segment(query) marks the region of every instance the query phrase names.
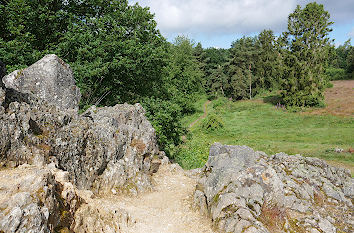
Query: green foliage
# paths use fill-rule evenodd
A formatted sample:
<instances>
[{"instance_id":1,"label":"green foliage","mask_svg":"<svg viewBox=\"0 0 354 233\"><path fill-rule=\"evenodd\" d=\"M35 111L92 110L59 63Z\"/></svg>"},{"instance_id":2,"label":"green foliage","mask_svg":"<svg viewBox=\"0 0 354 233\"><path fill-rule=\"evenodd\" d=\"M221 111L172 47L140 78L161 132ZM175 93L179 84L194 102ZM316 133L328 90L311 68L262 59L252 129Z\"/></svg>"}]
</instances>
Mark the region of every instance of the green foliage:
<instances>
[{"instance_id":1,"label":"green foliage","mask_svg":"<svg viewBox=\"0 0 354 233\"><path fill-rule=\"evenodd\" d=\"M182 115L182 108L177 104L171 101L150 97L152 98L147 98L141 103L146 110L146 115L152 124L157 134L159 142L159 146L163 149L167 149L166 152L169 153L169 147L180 144L180 137L185 131L182 126L180 122Z\"/></svg>"},{"instance_id":2,"label":"green foliage","mask_svg":"<svg viewBox=\"0 0 354 233\"><path fill-rule=\"evenodd\" d=\"M202 134L189 134L188 137L192 139L181 145L177 147L173 148L171 157L185 169L190 169L199 168L203 166L208 159L209 153L209 149L212 143L206 135Z\"/></svg>"},{"instance_id":3,"label":"green foliage","mask_svg":"<svg viewBox=\"0 0 354 233\"><path fill-rule=\"evenodd\" d=\"M82 98L81 105L111 105L123 102L134 103L142 100L143 98L151 96L151 89L156 85L160 85L162 78L163 70L166 63L167 53L167 46L165 40L160 34L156 28L156 23L153 19L153 15L148 10L137 5L130 6L127 1L114 1L107 5L105 14L87 19L71 26L56 50L57 54L72 65L73 70L82 94Z\"/></svg>"},{"instance_id":4,"label":"green foliage","mask_svg":"<svg viewBox=\"0 0 354 233\"><path fill-rule=\"evenodd\" d=\"M338 80L342 80L347 79L347 73L345 69L341 68L336 68L330 67L326 69L326 75L330 81Z\"/></svg>"},{"instance_id":5,"label":"green foliage","mask_svg":"<svg viewBox=\"0 0 354 233\"><path fill-rule=\"evenodd\" d=\"M172 156L173 148L180 143L181 136L185 133L185 129L181 126L181 119L184 114L194 113L195 109L193 104L195 99L195 95L201 91L201 80L202 72L201 72L195 51L194 43L186 37L177 37L174 44L168 45L168 56L167 63L163 70L162 80L149 90L153 95L152 97L144 98L142 103L147 112L147 116L156 130L159 141L160 148L166 151L169 156Z\"/></svg>"},{"instance_id":6,"label":"green foliage","mask_svg":"<svg viewBox=\"0 0 354 233\"><path fill-rule=\"evenodd\" d=\"M252 86L254 86L256 76L254 75L254 71L256 67L256 60L259 53L259 50L256 37L244 37L240 39L233 42L230 50L231 58L227 65L228 72L227 72L230 78L230 85L229 90L230 96L234 99L242 99L251 98L255 94L252 90Z\"/></svg>"},{"instance_id":7,"label":"green foliage","mask_svg":"<svg viewBox=\"0 0 354 233\"><path fill-rule=\"evenodd\" d=\"M163 79L164 86L163 91L165 92L160 94L165 96L165 98L170 99L179 104L182 108L183 114L190 113L194 111L193 105L192 105L195 94L200 92L202 90L201 81L203 74L200 68L200 65L194 52L194 43L189 39L182 36L178 36L175 40L174 44L171 44L168 51L169 55L168 63L165 70L166 75Z\"/></svg>"},{"instance_id":8,"label":"green foliage","mask_svg":"<svg viewBox=\"0 0 354 233\"><path fill-rule=\"evenodd\" d=\"M229 50L224 49L210 48L206 48L201 55L201 62L204 74L203 81L203 86L205 90L210 96L210 99L219 95L225 95L224 91L227 85L228 80L225 68L225 64L229 58Z\"/></svg>"},{"instance_id":9,"label":"green foliage","mask_svg":"<svg viewBox=\"0 0 354 233\"><path fill-rule=\"evenodd\" d=\"M347 70L348 78L350 79L354 79L354 46L351 46L349 53L348 51L347 62Z\"/></svg>"},{"instance_id":10,"label":"green foliage","mask_svg":"<svg viewBox=\"0 0 354 233\"><path fill-rule=\"evenodd\" d=\"M354 157L347 153L342 154L333 152L328 152L329 149L338 147L346 149L354 147L352 136L352 130L354 126L354 121L352 117L337 117L329 115L308 115L286 111L276 108L271 104L263 103L259 100L255 101L239 101L233 102L229 101L228 104L217 104L219 100L215 100L210 104L218 106L217 111L224 122L224 127L221 132L217 131L206 131L201 127L192 127L190 139L186 143L181 145L174 151L180 151L174 155L179 163L185 168L194 168L203 166L208 158L208 152L211 144L215 142L232 145L246 145L252 147L253 149L263 151L270 155L283 151L288 154L301 154L305 156L313 156L329 160L341 161L352 166L354 163ZM198 117L202 113L198 113L194 118ZM201 107L204 103L200 103Z\"/></svg>"},{"instance_id":11,"label":"green foliage","mask_svg":"<svg viewBox=\"0 0 354 233\"><path fill-rule=\"evenodd\" d=\"M35 62L49 52L56 48L61 41L68 30L69 26L86 19L103 13L107 9L106 7L111 1L106 0L86 1L69 1L47 0L48 1L34 0L29 1L23 0L9 0L7 1L0 1L0 56L10 72L16 69L25 67ZM115 0L116 4L123 2Z\"/></svg>"},{"instance_id":12,"label":"green foliage","mask_svg":"<svg viewBox=\"0 0 354 233\"><path fill-rule=\"evenodd\" d=\"M293 13L289 15L288 26L288 31L283 34L283 41L285 42L284 59L285 68L284 75L284 79L282 83L283 94L283 99L287 106L320 106L323 101L323 92L326 86L327 81L324 68L327 61L328 55L329 40L328 35L331 30L329 26L333 23L329 21L330 16L328 12L324 10L323 6L316 3L310 3L303 9L298 5Z\"/></svg>"},{"instance_id":13,"label":"green foliage","mask_svg":"<svg viewBox=\"0 0 354 233\"><path fill-rule=\"evenodd\" d=\"M220 116L214 113L208 115L203 121L201 125L202 129L208 132L217 131L223 128L224 127L224 123Z\"/></svg>"},{"instance_id":14,"label":"green foliage","mask_svg":"<svg viewBox=\"0 0 354 233\"><path fill-rule=\"evenodd\" d=\"M279 84L281 81L282 71L282 58L273 31L269 30L263 30L258 36L257 41L259 49L259 53L257 58L255 76L258 78L255 80L256 92L258 93L262 90L271 90L280 88Z\"/></svg>"}]
</instances>

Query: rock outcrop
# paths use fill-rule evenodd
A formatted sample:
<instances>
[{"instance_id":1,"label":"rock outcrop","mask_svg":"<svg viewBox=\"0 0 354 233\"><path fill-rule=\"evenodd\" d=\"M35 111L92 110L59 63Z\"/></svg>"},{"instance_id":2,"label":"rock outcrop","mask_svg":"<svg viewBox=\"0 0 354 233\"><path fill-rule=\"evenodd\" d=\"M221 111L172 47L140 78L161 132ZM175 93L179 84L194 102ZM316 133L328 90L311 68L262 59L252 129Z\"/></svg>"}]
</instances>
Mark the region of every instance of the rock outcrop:
<instances>
[{"instance_id":1,"label":"rock outcrop","mask_svg":"<svg viewBox=\"0 0 354 233\"><path fill-rule=\"evenodd\" d=\"M80 232L98 227L105 232L117 232L132 222L124 211L118 210L111 211L109 205L99 209L92 197L122 193L135 194L151 188L151 174L157 170L164 153L158 150L155 131L144 115L144 110L140 104L131 105L125 104L100 108L93 106L80 116L77 111L80 95L74 81L70 67L55 55L49 55L26 69L11 73L2 79L4 83L0 89L0 232L54 232L65 229ZM92 194L87 197L87 192Z\"/></svg>"},{"instance_id":2,"label":"rock outcrop","mask_svg":"<svg viewBox=\"0 0 354 233\"><path fill-rule=\"evenodd\" d=\"M150 185L150 170L153 159L159 155L154 129L145 117L143 109L140 104L130 105L125 104L101 108L92 107L80 117L56 131L51 144L53 148L52 152L58 160L58 164L61 169L68 171L72 176L73 182L80 188L91 189L96 192L124 192L137 193Z\"/></svg>"},{"instance_id":3,"label":"rock outcrop","mask_svg":"<svg viewBox=\"0 0 354 233\"><path fill-rule=\"evenodd\" d=\"M70 67L54 55L48 55L38 62L22 71L18 81L14 80L14 73L4 77L3 79L7 88L0 93L5 92L0 111L0 138L0 165L8 167L15 167L24 163L42 166L53 161L61 169L69 172L71 181L80 189L92 189L95 193L116 192L125 192L136 193L150 186L150 174L154 159L159 153L154 129L144 115L144 110L139 104L133 105L124 104L111 107L97 108L93 106L82 115L78 115L76 110L78 95L66 95L65 87L71 90L77 90L76 86L72 86L73 81ZM39 89L31 89L31 85L37 86L34 82L42 81L46 80L43 85L37 85ZM67 86L60 86L63 79L68 82ZM71 108L66 110L62 108L72 102ZM56 94L55 99L49 98L48 93ZM51 87L59 81L58 89Z\"/></svg>"},{"instance_id":4,"label":"rock outcrop","mask_svg":"<svg viewBox=\"0 0 354 233\"><path fill-rule=\"evenodd\" d=\"M79 89L75 84L71 67L53 53L44 57L36 63L25 69L21 70L17 70L2 78L2 80L6 88L11 88L21 93L29 93L33 94L41 99L45 99L50 103L57 105L61 110L72 109L76 109L77 111L81 95Z\"/></svg>"},{"instance_id":5,"label":"rock outcrop","mask_svg":"<svg viewBox=\"0 0 354 233\"><path fill-rule=\"evenodd\" d=\"M347 170L330 166L320 159L310 157L306 158L299 155L290 156L283 153L269 156L262 152L256 152L245 146L229 146L216 143L211 147L208 161L201 172L194 197L196 204L202 213L209 215L212 219L215 227L221 232L232 232L236 233L247 232L271 233L280 232L321 232L325 233L344 232L353 232L354 219L353 214L354 181L350 174Z\"/></svg>"}]
</instances>

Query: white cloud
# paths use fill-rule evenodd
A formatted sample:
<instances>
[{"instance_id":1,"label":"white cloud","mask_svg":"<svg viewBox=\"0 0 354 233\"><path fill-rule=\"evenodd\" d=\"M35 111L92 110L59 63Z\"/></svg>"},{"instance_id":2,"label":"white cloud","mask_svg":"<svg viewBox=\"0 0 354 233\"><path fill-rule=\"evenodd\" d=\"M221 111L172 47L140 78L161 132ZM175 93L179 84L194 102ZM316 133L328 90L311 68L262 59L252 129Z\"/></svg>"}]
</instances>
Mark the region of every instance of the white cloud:
<instances>
[{"instance_id":1,"label":"white cloud","mask_svg":"<svg viewBox=\"0 0 354 233\"><path fill-rule=\"evenodd\" d=\"M354 39L354 26L348 34L349 37L353 39Z\"/></svg>"},{"instance_id":2,"label":"white cloud","mask_svg":"<svg viewBox=\"0 0 354 233\"><path fill-rule=\"evenodd\" d=\"M160 28L163 33L204 33L208 34L219 33L240 33L247 34L269 28L274 30L283 29L286 24L288 14L293 11L296 5L296 0L206 0L138 0L139 4L143 6L149 6L152 12L156 14L156 19Z\"/></svg>"},{"instance_id":3,"label":"white cloud","mask_svg":"<svg viewBox=\"0 0 354 233\"><path fill-rule=\"evenodd\" d=\"M236 33L249 34L253 32L258 32L263 29L272 29L276 31L284 30L286 27L287 17L295 8L297 4L304 5L314 0L304 0L300 1L296 0L130 0L130 2L137 2L141 5L150 7L151 11L156 14L156 18L159 27L163 33L171 34L172 33L204 33L208 34L223 33ZM324 4L325 9L331 13L331 19L338 23L342 23L350 21L354 19L354 7L353 0L342 0L338 1L328 0L317 0L318 3Z\"/></svg>"}]
</instances>

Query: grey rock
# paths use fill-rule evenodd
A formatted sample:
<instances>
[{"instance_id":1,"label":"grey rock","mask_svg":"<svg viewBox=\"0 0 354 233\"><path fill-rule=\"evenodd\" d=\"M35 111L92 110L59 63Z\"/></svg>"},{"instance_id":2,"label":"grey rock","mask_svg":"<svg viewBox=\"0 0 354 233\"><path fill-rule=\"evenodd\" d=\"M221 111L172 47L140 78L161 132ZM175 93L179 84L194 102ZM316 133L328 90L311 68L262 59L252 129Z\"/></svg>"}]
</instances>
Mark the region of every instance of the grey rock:
<instances>
[{"instance_id":1,"label":"grey rock","mask_svg":"<svg viewBox=\"0 0 354 233\"><path fill-rule=\"evenodd\" d=\"M150 179L150 173L158 169L158 165L154 165L158 159L153 156L158 155L159 151L157 145L155 131L144 115L144 110L140 104L131 105L125 104L112 107L106 107L100 108L92 107L76 120L65 126L57 130L53 140L53 153L57 159L59 167L64 170L68 171L74 184L81 189L91 189L96 192L109 193L114 188L121 192L127 192L135 194L151 186Z\"/></svg>"},{"instance_id":2,"label":"grey rock","mask_svg":"<svg viewBox=\"0 0 354 233\"><path fill-rule=\"evenodd\" d=\"M78 109L78 105L80 100L81 95L79 90L76 86L72 71L69 65L63 62L60 58L53 54L51 54L44 57L36 63L25 69L21 70L17 70L2 78L2 80L6 88L10 88L22 93L29 93L33 94L41 99L43 99L58 106L62 109Z\"/></svg>"},{"instance_id":3,"label":"grey rock","mask_svg":"<svg viewBox=\"0 0 354 233\"><path fill-rule=\"evenodd\" d=\"M206 199L206 197L205 197L203 192L199 190L196 190L194 194L194 201L195 205L199 208L199 210L202 215L207 215L208 213Z\"/></svg>"},{"instance_id":4,"label":"grey rock","mask_svg":"<svg viewBox=\"0 0 354 233\"><path fill-rule=\"evenodd\" d=\"M210 148L209 158L203 169L197 182L197 189L196 193L206 199L202 208L207 211L215 224L214 227L220 232L302 232L315 231L318 226L324 232L335 232L336 228L332 223L341 223L341 230L349 233L351 229L353 206L349 198L352 194L353 180L347 170L330 166L320 159L314 158L306 158L299 155L289 156L282 152L269 157L265 153L255 152L250 148L243 146L228 146L217 143ZM196 206L201 205L197 199Z\"/></svg>"},{"instance_id":5,"label":"grey rock","mask_svg":"<svg viewBox=\"0 0 354 233\"><path fill-rule=\"evenodd\" d=\"M354 179L352 178L351 180L345 183L343 188L343 192L345 196L353 199L354 197Z\"/></svg>"},{"instance_id":6,"label":"grey rock","mask_svg":"<svg viewBox=\"0 0 354 233\"><path fill-rule=\"evenodd\" d=\"M61 180L56 180L56 173L60 173L60 171L52 171L48 169L31 166L27 167L22 167L10 170L6 170L0 171L0 181L1 185L0 192L0 231L5 232L52 232L54 228L58 231L61 229L71 229L74 219L73 214L82 203L81 198L77 195L77 191L74 187L69 185Z\"/></svg>"},{"instance_id":7,"label":"grey rock","mask_svg":"<svg viewBox=\"0 0 354 233\"><path fill-rule=\"evenodd\" d=\"M242 219L239 221L238 222L233 230L231 229L227 229L226 228L227 232L231 232L232 231L236 233L240 233L244 232L244 230L251 226L251 223L243 219Z\"/></svg>"},{"instance_id":8,"label":"grey rock","mask_svg":"<svg viewBox=\"0 0 354 233\"><path fill-rule=\"evenodd\" d=\"M8 88L0 89L0 99L5 96L4 104L0 108L0 166L15 167L26 163L41 166L54 162L56 167L69 172L69 178L79 189L90 189L96 193L111 193L113 189L120 193L127 193L136 194L151 187L151 173L157 172L162 160L166 160L163 152L158 149L155 131L145 116L145 112L140 104L131 105L125 104L100 108L93 106L80 116L76 110L79 98L70 67L59 58L54 55L49 55L21 72L14 78L15 73L4 77L4 81ZM44 85L35 85L44 81Z\"/></svg>"},{"instance_id":9,"label":"grey rock","mask_svg":"<svg viewBox=\"0 0 354 233\"><path fill-rule=\"evenodd\" d=\"M0 87L0 108L3 108L2 105L5 101L6 94L5 90ZM0 114L2 114L2 113L4 110L5 109L1 110L0 109Z\"/></svg>"},{"instance_id":10,"label":"grey rock","mask_svg":"<svg viewBox=\"0 0 354 233\"><path fill-rule=\"evenodd\" d=\"M323 219L321 218L318 224L320 229L325 233L334 233L336 232L336 228L326 219Z\"/></svg>"}]
</instances>

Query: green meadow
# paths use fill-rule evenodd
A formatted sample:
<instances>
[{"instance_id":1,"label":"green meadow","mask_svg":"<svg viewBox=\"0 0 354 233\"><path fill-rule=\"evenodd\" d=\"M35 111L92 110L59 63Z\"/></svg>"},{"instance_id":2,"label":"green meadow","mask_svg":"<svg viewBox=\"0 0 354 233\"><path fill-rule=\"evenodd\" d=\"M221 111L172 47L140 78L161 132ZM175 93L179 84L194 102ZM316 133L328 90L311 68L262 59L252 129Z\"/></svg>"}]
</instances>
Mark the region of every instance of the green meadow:
<instances>
[{"instance_id":1,"label":"green meadow","mask_svg":"<svg viewBox=\"0 0 354 233\"><path fill-rule=\"evenodd\" d=\"M207 108L207 117L198 121L194 126L189 129L189 133L184 137L185 143L175 149L173 155L175 160L180 163L183 167L189 169L203 166L208 158L209 147L215 142L233 145L246 145L256 150L263 151L270 155L280 152L284 152L288 154L300 154L304 156L312 156L324 159L331 163L351 169L353 173L354 161L354 155L346 152L342 153L334 152L335 148L340 148L347 150L354 147L354 117L338 117L330 115L313 115L290 112L284 109L265 102L260 98L254 100L240 101L233 102L225 98L219 98L210 102ZM205 97L195 103L197 110L195 114L187 116L182 121L185 127L203 115L203 104L207 101ZM212 130L206 129L204 125L211 115L217 116L218 120L223 124L223 127Z\"/></svg>"}]
</instances>

